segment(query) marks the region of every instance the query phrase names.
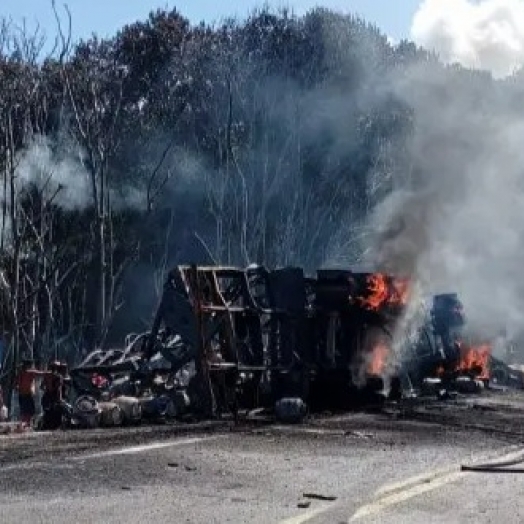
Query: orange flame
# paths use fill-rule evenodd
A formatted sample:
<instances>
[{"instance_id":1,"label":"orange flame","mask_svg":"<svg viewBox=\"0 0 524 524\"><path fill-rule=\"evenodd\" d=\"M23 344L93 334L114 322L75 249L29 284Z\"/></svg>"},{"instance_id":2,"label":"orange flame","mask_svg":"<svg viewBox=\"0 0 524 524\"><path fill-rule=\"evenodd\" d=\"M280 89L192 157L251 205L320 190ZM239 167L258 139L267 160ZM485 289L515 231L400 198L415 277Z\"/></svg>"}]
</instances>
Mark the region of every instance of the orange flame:
<instances>
[{"instance_id":1,"label":"orange flame","mask_svg":"<svg viewBox=\"0 0 524 524\"><path fill-rule=\"evenodd\" d=\"M454 369L455 372L459 372L473 374L477 378L481 380L489 380L490 376L489 361L491 355L492 347L487 343L476 346L467 346L462 343L457 342L460 352L459 360ZM444 376L445 370L442 365L437 368L436 373L439 377Z\"/></svg>"},{"instance_id":2,"label":"orange flame","mask_svg":"<svg viewBox=\"0 0 524 524\"><path fill-rule=\"evenodd\" d=\"M371 375L382 375L385 369L387 358L389 351L388 347L383 343L378 343L373 349L367 371Z\"/></svg>"},{"instance_id":3,"label":"orange flame","mask_svg":"<svg viewBox=\"0 0 524 524\"><path fill-rule=\"evenodd\" d=\"M389 295L388 283L385 275L378 273L367 276L367 283L369 291L369 296L366 298L360 298L360 302L363 307L370 310L377 310L382 305L387 302Z\"/></svg>"},{"instance_id":4,"label":"orange flame","mask_svg":"<svg viewBox=\"0 0 524 524\"><path fill-rule=\"evenodd\" d=\"M368 291L368 297L359 297L359 301L362 307L369 310L376 310L385 305L405 306L408 302L410 291L410 283L408 279L393 278L381 273L376 273L368 276L366 280Z\"/></svg>"},{"instance_id":5,"label":"orange flame","mask_svg":"<svg viewBox=\"0 0 524 524\"><path fill-rule=\"evenodd\" d=\"M482 345L470 347L460 345L460 359L457 367L457 371L468 372L475 372L478 379L487 380L490 378L489 365L489 360L492 349L489 344L482 344Z\"/></svg>"}]
</instances>

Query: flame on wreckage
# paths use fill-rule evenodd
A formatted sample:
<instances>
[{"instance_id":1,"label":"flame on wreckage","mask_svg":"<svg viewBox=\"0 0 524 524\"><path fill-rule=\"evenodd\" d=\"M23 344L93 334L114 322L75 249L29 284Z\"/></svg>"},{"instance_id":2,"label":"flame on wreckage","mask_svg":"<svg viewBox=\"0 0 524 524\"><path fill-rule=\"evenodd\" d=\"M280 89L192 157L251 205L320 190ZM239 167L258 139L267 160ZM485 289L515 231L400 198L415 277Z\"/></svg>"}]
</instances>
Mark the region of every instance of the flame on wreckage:
<instances>
[{"instance_id":1,"label":"flame on wreckage","mask_svg":"<svg viewBox=\"0 0 524 524\"><path fill-rule=\"evenodd\" d=\"M259 266L244 269L232 267L178 266L169 273L151 332L129 337L124 350L97 351L89 355L71 374L75 389L84 399L92 398L119 406L139 405L134 417L191 416L214 417L229 413L236 417L244 410L273 406L282 398L301 398L313 409L345 409L382 398L384 376L409 377L410 385L422 383L425 376L450 377L467 376L488 381L493 360L489 341L472 345L464 334L465 320L460 302L454 293L433 297L433 306L416 340L404 354L411 356L402 362L393 358L393 335L410 299L410 280L380 273L358 273L347 270L319 270L313 278L307 277L301 268L285 268L271 271Z\"/></svg>"}]
</instances>

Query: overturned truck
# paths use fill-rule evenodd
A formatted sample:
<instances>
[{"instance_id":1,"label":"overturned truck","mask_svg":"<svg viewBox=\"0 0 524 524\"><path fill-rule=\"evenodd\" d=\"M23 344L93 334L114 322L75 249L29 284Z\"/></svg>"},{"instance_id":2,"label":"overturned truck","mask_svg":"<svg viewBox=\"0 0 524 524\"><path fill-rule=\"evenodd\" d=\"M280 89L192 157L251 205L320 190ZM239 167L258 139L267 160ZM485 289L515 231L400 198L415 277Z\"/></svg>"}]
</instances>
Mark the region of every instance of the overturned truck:
<instances>
[{"instance_id":1,"label":"overturned truck","mask_svg":"<svg viewBox=\"0 0 524 524\"><path fill-rule=\"evenodd\" d=\"M391 277L380 276L383 280L378 288L373 274L355 274L349 271L319 271L316 279L306 278L301 268L291 268L269 271L259 266L246 269L207 267L177 267L169 276L146 350L147 359L153 355L159 336L176 336L182 349L175 367L185 365L190 358L195 360L195 384L201 391L191 397L200 401L199 410L211 414L269 405L284 397L301 397L313 408L328 407L345 407L354 400L357 389L382 390L380 378L385 362L377 362L385 355L373 355L378 338L391 339L390 328L402 309L406 287L395 283ZM369 334L377 331L377 340L369 340Z\"/></svg>"},{"instance_id":2,"label":"overturned truck","mask_svg":"<svg viewBox=\"0 0 524 524\"><path fill-rule=\"evenodd\" d=\"M79 366L71 372L76 389L85 394L94 394L110 384L114 395L153 396L171 400L177 414L190 408L192 414L213 417L228 413L237 416L240 411L273 406L281 398L301 398L312 409L343 409L360 402L370 403L379 399L395 326L407 303L408 281L388 275L340 270L319 270L315 278L307 278L301 268L286 268L270 271L263 267L253 266L243 269L231 267L178 266L169 273L151 331L130 339L124 350L94 352Z\"/></svg>"},{"instance_id":3,"label":"overturned truck","mask_svg":"<svg viewBox=\"0 0 524 524\"><path fill-rule=\"evenodd\" d=\"M421 382L424 377L441 371L445 377L460 367L460 356L454 354L456 335L464 324L459 301L454 294L434 297L432 310L410 352L404 348L399 352L409 358L402 360L395 354L393 343L408 303L410 284L407 279L379 273L342 270L319 270L314 277L307 277L302 269L291 267L271 271L259 266L251 266L246 269L231 267L178 266L168 274L159 306L150 332L129 337L123 350L94 352L71 373L76 391L99 398L103 394L110 398L139 398L142 413L152 416L171 414L179 417L188 412L193 416L216 417L227 413L236 417L239 413L262 407L273 407L282 399L301 399L312 410L332 410L379 403L384 399L384 376L390 379L390 393L399 394L402 381Z\"/></svg>"}]
</instances>

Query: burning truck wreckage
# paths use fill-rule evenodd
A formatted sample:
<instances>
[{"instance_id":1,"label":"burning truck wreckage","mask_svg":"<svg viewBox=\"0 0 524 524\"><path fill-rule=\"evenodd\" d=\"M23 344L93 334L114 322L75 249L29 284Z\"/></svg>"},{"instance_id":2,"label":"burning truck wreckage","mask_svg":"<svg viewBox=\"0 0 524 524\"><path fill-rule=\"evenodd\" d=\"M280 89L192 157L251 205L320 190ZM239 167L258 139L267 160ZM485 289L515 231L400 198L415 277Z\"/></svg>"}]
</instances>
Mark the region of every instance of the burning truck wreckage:
<instances>
[{"instance_id":1,"label":"burning truck wreckage","mask_svg":"<svg viewBox=\"0 0 524 524\"><path fill-rule=\"evenodd\" d=\"M169 273L150 332L127 337L124 349L96 350L69 372L70 403L61 403L56 409L59 415L40 420L40 428L113 426L169 418L183 420L225 418L238 419L252 413L270 413L280 421L299 422L307 413L381 407L387 402L401 403L403 399L423 396L445 400L466 393L478 393L486 388L524 388L524 374L491 355L494 341L478 339L468 331L465 313L458 296L452 293L433 296L414 305L410 280L380 273L353 272L348 270L319 270L314 278L306 277L302 269L293 267L271 270L256 265L245 269L230 267L178 266ZM406 318L416 315L419 320L415 330L406 328Z\"/></svg>"}]
</instances>

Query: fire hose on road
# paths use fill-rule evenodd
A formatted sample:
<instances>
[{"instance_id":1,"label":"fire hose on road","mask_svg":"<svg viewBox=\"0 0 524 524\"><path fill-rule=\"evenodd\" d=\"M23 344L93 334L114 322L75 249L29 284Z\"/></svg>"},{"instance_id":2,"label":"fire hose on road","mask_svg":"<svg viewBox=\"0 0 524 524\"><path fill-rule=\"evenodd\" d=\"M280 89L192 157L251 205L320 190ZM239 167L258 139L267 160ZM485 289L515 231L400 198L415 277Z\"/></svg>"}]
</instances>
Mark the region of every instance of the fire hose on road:
<instances>
[{"instance_id":1,"label":"fire hose on road","mask_svg":"<svg viewBox=\"0 0 524 524\"><path fill-rule=\"evenodd\" d=\"M466 472L495 473L524 473L524 468L514 468L512 467L524 463L524 449L523 454L519 457L510 460L499 462L487 463L475 465L461 465L461 471Z\"/></svg>"}]
</instances>

